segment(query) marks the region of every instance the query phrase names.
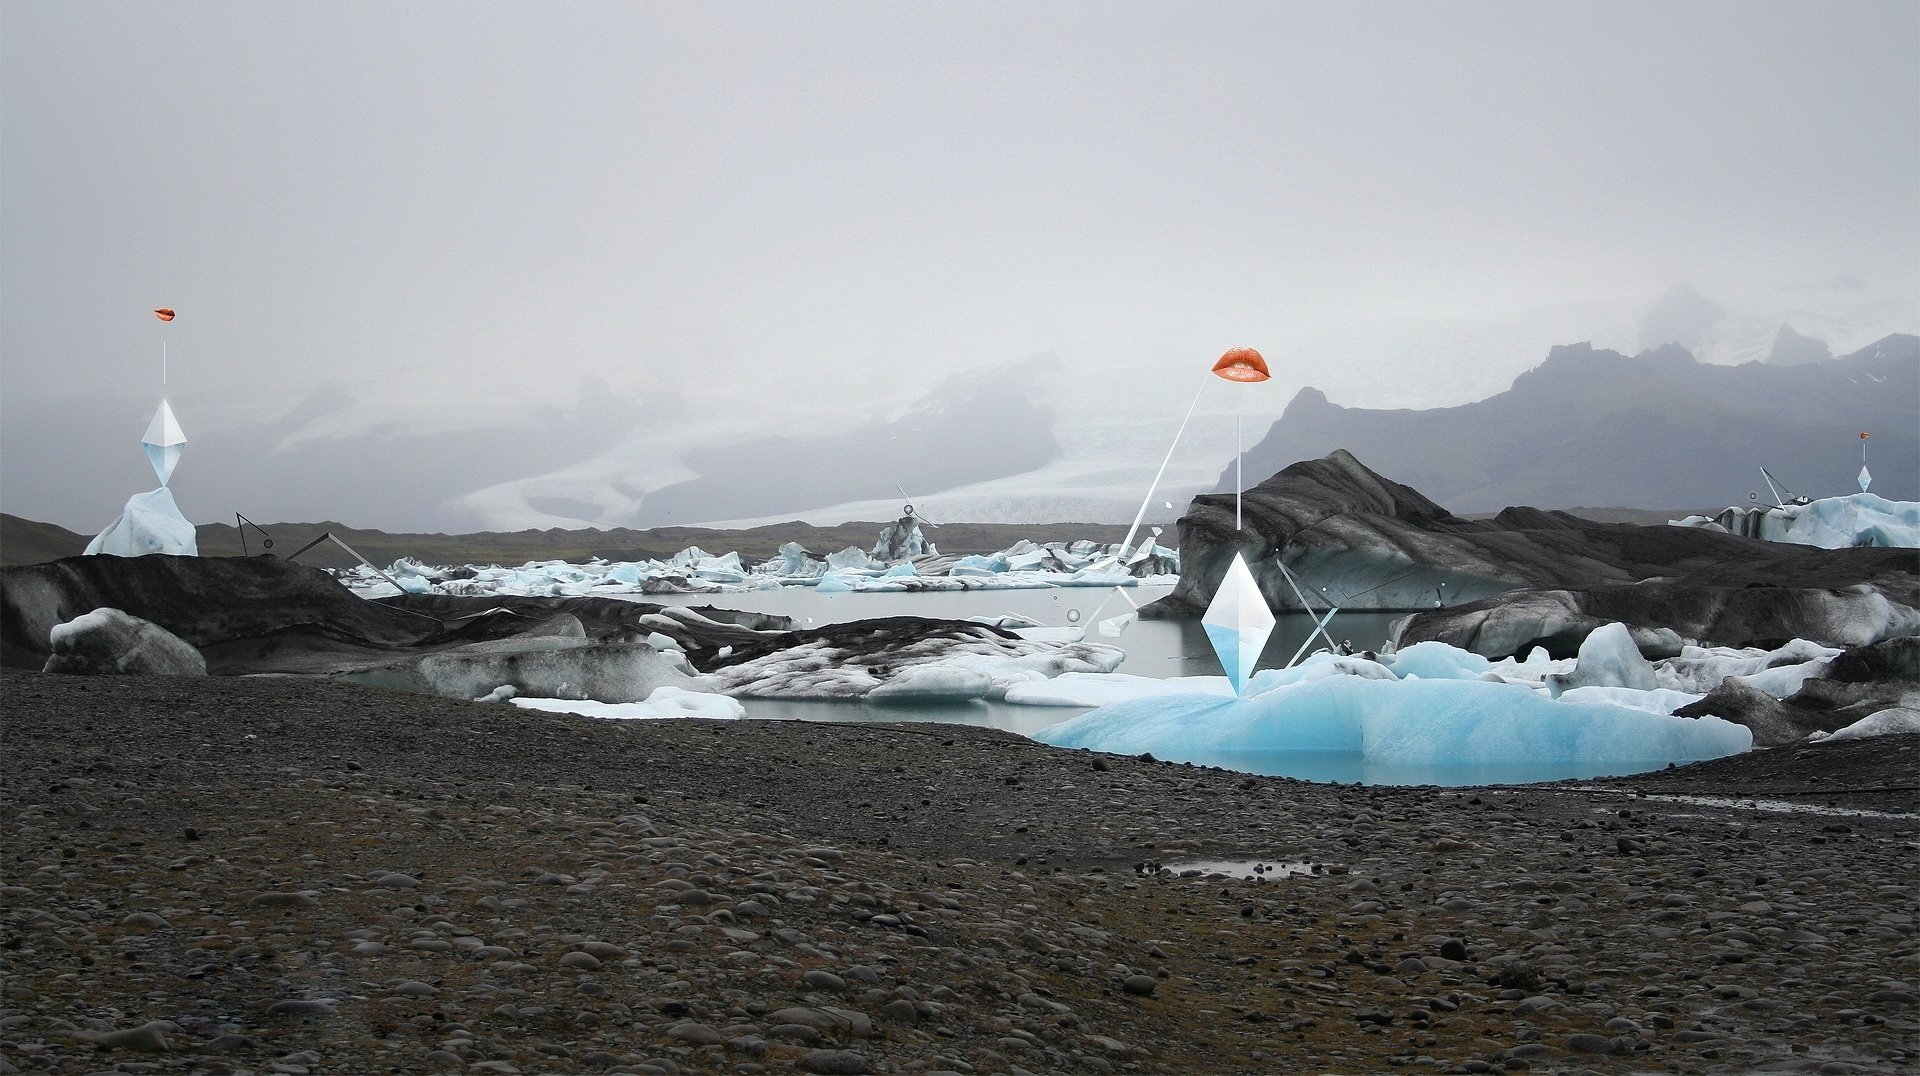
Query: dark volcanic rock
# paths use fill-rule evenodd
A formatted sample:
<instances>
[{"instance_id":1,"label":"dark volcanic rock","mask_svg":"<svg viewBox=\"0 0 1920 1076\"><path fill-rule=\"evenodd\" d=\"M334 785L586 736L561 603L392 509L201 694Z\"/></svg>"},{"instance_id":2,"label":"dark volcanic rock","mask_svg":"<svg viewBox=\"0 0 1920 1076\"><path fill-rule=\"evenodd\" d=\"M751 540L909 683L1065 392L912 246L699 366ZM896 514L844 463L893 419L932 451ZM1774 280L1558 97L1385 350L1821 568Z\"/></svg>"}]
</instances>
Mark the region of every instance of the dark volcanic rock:
<instances>
[{"instance_id":1,"label":"dark volcanic rock","mask_svg":"<svg viewBox=\"0 0 1920 1076\"><path fill-rule=\"evenodd\" d=\"M1747 727L1752 731L1755 747L1771 747L1797 741L1816 731L1836 731L1864 714L1848 717L1808 710L1780 701L1734 677L1726 677L1721 684L1700 700L1675 710L1675 717L1716 716Z\"/></svg>"},{"instance_id":2,"label":"dark volcanic rock","mask_svg":"<svg viewBox=\"0 0 1920 1076\"><path fill-rule=\"evenodd\" d=\"M1722 581L1738 569L1728 567L1682 578L1653 580L1630 586L1610 585L1509 592L1451 608L1418 613L1401 622L1395 639L1401 646L1434 639L1496 659L1525 653L1537 644L1557 657L1572 656L1587 633L1608 622L1627 623L1648 657L1667 657L1647 641L1664 629L1693 642L1732 646L1777 646L1798 637L1828 645L1861 647L1920 628L1920 575L1911 570L1911 551L1854 549L1830 551L1811 550L1811 556L1784 553L1771 570L1763 564L1751 570L1796 585L1773 585Z\"/></svg>"},{"instance_id":3,"label":"dark volcanic rock","mask_svg":"<svg viewBox=\"0 0 1920 1076\"><path fill-rule=\"evenodd\" d=\"M1245 493L1243 528L1235 532L1232 496L1197 497L1179 523L1184 575L1174 594L1150 607L1150 615L1194 615L1204 610L1234 553L1245 555L1267 599L1276 610L1298 610L1301 603L1274 563L1283 563L1321 600L1349 609L1445 610L1414 618L1401 642L1435 638L1496 658L1542 644L1559 656L1570 656L1591 629L1612 620L1627 623L1647 648L1662 627L1687 638L1736 645L1801 636L1846 646L1870 643L1920 624L1920 578L1912 550L1826 550L1764 542L1692 528L1601 524L1560 512L1514 507L1489 520L1462 520L1409 487L1384 479L1343 449L1319 460L1297 462Z\"/></svg>"},{"instance_id":4,"label":"dark volcanic rock","mask_svg":"<svg viewBox=\"0 0 1920 1076\"><path fill-rule=\"evenodd\" d=\"M1849 683L1865 683L1894 679L1912 681L1920 680L1920 637L1910 635L1885 640L1869 645L1852 648L1832 659L1826 675L1828 679Z\"/></svg>"},{"instance_id":5,"label":"dark volcanic rock","mask_svg":"<svg viewBox=\"0 0 1920 1076\"><path fill-rule=\"evenodd\" d=\"M405 596L384 601L363 600L321 570L269 557L207 558L154 555L136 558L81 556L38 565L0 569L0 656L7 666L40 669L49 657L51 628L97 608L116 608L167 630L198 649L213 674L282 673L322 674L387 666L400 657L450 650L493 640L574 635L593 642L632 644L659 630L690 648L765 638L759 627L784 627L785 619L721 610L664 610L659 606L600 598L469 598Z\"/></svg>"}]
</instances>

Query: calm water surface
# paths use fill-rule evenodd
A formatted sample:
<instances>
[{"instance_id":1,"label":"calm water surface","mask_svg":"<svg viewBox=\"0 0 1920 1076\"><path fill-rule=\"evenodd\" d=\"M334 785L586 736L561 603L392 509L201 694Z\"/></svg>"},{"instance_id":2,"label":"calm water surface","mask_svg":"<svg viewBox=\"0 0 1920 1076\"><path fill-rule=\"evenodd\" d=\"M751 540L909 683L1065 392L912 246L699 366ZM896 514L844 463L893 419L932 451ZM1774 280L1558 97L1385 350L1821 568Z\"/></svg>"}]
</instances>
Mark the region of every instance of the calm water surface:
<instances>
[{"instance_id":1,"label":"calm water surface","mask_svg":"<svg viewBox=\"0 0 1920 1076\"><path fill-rule=\"evenodd\" d=\"M754 610L790 616L798 627L898 615L959 618L1019 613L1051 626L1066 626L1075 612L1081 625L1128 611L1111 587L917 593L818 593L807 587L732 594L645 596L644 601ZM1530 782L1625 774L1641 768L1629 765L1613 768L1550 762L1460 765L1382 765L1353 754L1314 752L1193 752L1182 761L1257 774L1327 782L1450 786ZM1085 712L1087 708L1023 706L981 701L913 705L824 700L742 699L750 718L850 723L915 721L992 727L1027 736ZM1119 639L1091 638L1126 649L1127 657L1117 672L1160 678L1223 673L1198 620L1136 620ZM1335 639L1351 641L1356 650L1381 647L1397 614L1358 613L1337 615L1327 629ZM1298 613L1281 616L1258 667L1282 667L1312 632L1314 620ZM1138 587L1126 591L1141 606L1170 592L1171 587Z\"/></svg>"}]
</instances>

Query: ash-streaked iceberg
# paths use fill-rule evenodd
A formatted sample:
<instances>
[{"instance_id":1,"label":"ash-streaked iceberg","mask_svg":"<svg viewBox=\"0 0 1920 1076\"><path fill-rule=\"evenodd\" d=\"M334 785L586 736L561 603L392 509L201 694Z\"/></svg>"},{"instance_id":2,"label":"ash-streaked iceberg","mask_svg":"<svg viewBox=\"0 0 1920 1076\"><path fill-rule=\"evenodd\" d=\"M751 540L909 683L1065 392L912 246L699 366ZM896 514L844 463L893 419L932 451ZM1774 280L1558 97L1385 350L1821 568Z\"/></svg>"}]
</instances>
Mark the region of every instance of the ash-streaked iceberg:
<instances>
[{"instance_id":1,"label":"ash-streaked iceberg","mask_svg":"<svg viewBox=\"0 0 1920 1076\"><path fill-rule=\"evenodd\" d=\"M1860 493L1791 504L1752 508L1730 507L1715 517L1696 515L1673 521L1671 525L1714 529L1765 540L1834 549L1859 547L1920 548L1920 502L1890 500L1864 491Z\"/></svg>"}]
</instances>

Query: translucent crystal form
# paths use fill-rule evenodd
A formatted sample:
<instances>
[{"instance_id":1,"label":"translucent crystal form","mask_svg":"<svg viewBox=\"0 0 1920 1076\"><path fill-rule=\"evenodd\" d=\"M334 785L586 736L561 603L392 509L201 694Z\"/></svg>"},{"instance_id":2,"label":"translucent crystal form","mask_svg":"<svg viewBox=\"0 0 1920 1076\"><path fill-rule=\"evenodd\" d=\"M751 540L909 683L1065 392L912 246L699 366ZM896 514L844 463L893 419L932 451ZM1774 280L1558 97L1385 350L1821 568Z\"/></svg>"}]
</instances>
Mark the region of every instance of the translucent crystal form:
<instances>
[{"instance_id":1,"label":"translucent crystal form","mask_svg":"<svg viewBox=\"0 0 1920 1076\"><path fill-rule=\"evenodd\" d=\"M183 450L186 439L167 401L162 399L142 439L142 445L162 486L166 486Z\"/></svg>"},{"instance_id":2,"label":"translucent crystal form","mask_svg":"<svg viewBox=\"0 0 1920 1076\"><path fill-rule=\"evenodd\" d=\"M1243 690L1275 626L1275 617L1242 557L1236 554L1202 620L1202 625L1237 695Z\"/></svg>"}]
</instances>

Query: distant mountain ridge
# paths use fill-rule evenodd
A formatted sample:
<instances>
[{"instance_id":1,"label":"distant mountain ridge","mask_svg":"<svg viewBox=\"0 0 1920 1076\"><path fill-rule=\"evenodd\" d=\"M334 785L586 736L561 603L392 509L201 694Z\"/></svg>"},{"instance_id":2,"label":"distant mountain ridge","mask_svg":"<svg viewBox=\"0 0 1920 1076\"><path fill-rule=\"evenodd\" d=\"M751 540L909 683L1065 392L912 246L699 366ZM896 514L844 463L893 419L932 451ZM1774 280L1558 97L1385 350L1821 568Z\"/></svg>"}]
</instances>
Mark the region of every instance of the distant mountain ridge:
<instances>
[{"instance_id":1,"label":"distant mountain ridge","mask_svg":"<svg viewBox=\"0 0 1920 1076\"><path fill-rule=\"evenodd\" d=\"M1296 461L1346 449L1458 512L1491 511L1514 503L1553 508L1593 505L1713 507L1770 498L1758 468L1766 466L1795 492L1821 496L1853 492L1860 464L1858 434L1866 431L1873 492L1893 499L1920 500L1920 337L1896 333L1845 357L1786 366L1754 362L1733 366L1700 363L1686 349L1670 344L1631 356L1582 344L1555 347L1542 364L1516 378L1509 390L1473 404L1429 410L1379 410L1341 407L1314 388L1303 388L1244 459L1246 475L1269 475ZM1235 472L1230 463L1214 489L1230 492Z\"/></svg>"}]
</instances>

